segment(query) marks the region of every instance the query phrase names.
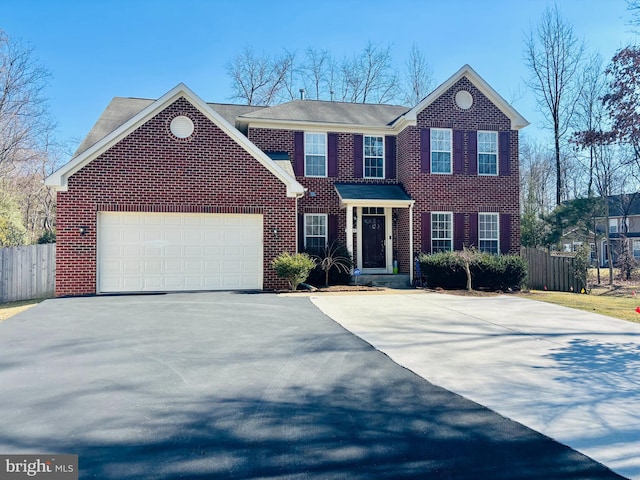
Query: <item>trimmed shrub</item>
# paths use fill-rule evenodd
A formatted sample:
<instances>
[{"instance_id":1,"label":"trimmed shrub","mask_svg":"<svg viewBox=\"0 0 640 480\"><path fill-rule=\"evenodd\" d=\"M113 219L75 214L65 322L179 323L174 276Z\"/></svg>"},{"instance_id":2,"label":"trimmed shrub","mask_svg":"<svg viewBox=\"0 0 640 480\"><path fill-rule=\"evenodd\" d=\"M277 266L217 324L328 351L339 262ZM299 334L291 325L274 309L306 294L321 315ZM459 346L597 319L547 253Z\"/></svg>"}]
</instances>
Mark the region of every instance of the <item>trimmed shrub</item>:
<instances>
[{"instance_id":1,"label":"trimmed shrub","mask_svg":"<svg viewBox=\"0 0 640 480\"><path fill-rule=\"evenodd\" d=\"M272 266L276 272L277 276L286 280L291 290L296 290L298 285L303 282L308 278L309 274L316 264L314 260L306 253L300 253L292 254L284 252L272 261Z\"/></svg>"},{"instance_id":2,"label":"trimmed shrub","mask_svg":"<svg viewBox=\"0 0 640 480\"><path fill-rule=\"evenodd\" d=\"M470 266L472 277L472 288L477 289L504 290L511 288L520 288L527 275L527 262L519 256L513 255L493 255L486 253L477 253ZM431 288L440 287L446 289L466 289L466 275L464 269L464 264L459 252L441 252L434 254L423 254L419 257L422 274L426 279L426 285Z\"/></svg>"}]
</instances>

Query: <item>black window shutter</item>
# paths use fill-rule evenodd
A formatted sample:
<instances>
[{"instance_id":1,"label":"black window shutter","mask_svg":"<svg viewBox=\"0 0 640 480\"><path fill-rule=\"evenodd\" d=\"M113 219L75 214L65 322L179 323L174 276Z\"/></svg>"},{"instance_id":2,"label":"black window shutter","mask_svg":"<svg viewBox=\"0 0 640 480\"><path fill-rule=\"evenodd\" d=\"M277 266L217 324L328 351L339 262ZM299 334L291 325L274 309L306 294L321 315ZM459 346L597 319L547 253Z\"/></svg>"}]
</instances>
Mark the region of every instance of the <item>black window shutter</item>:
<instances>
[{"instance_id":1,"label":"black window shutter","mask_svg":"<svg viewBox=\"0 0 640 480\"><path fill-rule=\"evenodd\" d=\"M421 248L423 253L431 253L431 212L423 212L421 215Z\"/></svg>"},{"instance_id":2,"label":"black window shutter","mask_svg":"<svg viewBox=\"0 0 640 480\"><path fill-rule=\"evenodd\" d=\"M467 131L468 139L468 157L469 167L468 173L471 175L475 175L478 173L477 170L477 131Z\"/></svg>"},{"instance_id":3,"label":"black window shutter","mask_svg":"<svg viewBox=\"0 0 640 480\"><path fill-rule=\"evenodd\" d=\"M510 154L509 156L510 148L509 144L510 138L510 132L499 132L499 175L506 176L510 174Z\"/></svg>"},{"instance_id":4,"label":"black window shutter","mask_svg":"<svg viewBox=\"0 0 640 480\"><path fill-rule=\"evenodd\" d=\"M464 132L459 130L453 130L453 140L454 174L460 174L464 173L464 154L463 150L464 136L463 137Z\"/></svg>"},{"instance_id":5,"label":"black window shutter","mask_svg":"<svg viewBox=\"0 0 640 480\"><path fill-rule=\"evenodd\" d=\"M330 133L327 135L328 159L328 171L327 173L329 177L338 177L338 133Z\"/></svg>"},{"instance_id":6,"label":"black window shutter","mask_svg":"<svg viewBox=\"0 0 640 480\"><path fill-rule=\"evenodd\" d=\"M353 134L354 152L354 178L363 178L363 136L359 134Z\"/></svg>"},{"instance_id":7,"label":"black window shutter","mask_svg":"<svg viewBox=\"0 0 640 480\"><path fill-rule=\"evenodd\" d=\"M502 254L508 254L511 248L511 214L504 214L500 216L500 250Z\"/></svg>"},{"instance_id":8,"label":"black window shutter","mask_svg":"<svg viewBox=\"0 0 640 480\"><path fill-rule=\"evenodd\" d=\"M430 129L426 128L420 129L420 155L421 171L424 173L430 173Z\"/></svg>"},{"instance_id":9,"label":"black window shutter","mask_svg":"<svg viewBox=\"0 0 640 480\"><path fill-rule=\"evenodd\" d=\"M479 248L478 227L478 213L470 213L469 216L469 245Z\"/></svg>"},{"instance_id":10,"label":"black window shutter","mask_svg":"<svg viewBox=\"0 0 640 480\"><path fill-rule=\"evenodd\" d=\"M455 213L453 220L454 224L453 227L453 249L459 251L463 249L464 241L464 213Z\"/></svg>"},{"instance_id":11,"label":"black window shutter","mask_svg":"<svg viewBox=\"0 0 640 480\"><path fill-rule=\"evenodd\" d=\"M294 169L296 176L304 176L304 132L294 132Z\"/></svg>"},{"instance_id":12,"label":"black window shutter","mask_svg":"<svg viewBox=\"0 0 640 480\"><path fill-rule=\"evenodd\" d=\"M300 252L304 251L304 238L305 234L304 229L304 215L300 214L298 216L298 252Z\"/></svg>"},{"instance_id":13,"label":"black window shutter","mask_svg":"<svg viewBox=\"0 0 640 480\"><path fill-rule=\"evenodd\" d=\"M334 214L328 214L328 241L329 245L330 245L338 240L338 215Z\"/></svg>"},{"instance_id":14,"label":"black window shutter","mask_svg":"<svg viewBox=\"0 0 640 480\"><path fill-rule=\"evenodd\" d=\"M386 136L385 139L385 174L387 179L396 179L396 136Z\"/></svg>"}]
</instances>

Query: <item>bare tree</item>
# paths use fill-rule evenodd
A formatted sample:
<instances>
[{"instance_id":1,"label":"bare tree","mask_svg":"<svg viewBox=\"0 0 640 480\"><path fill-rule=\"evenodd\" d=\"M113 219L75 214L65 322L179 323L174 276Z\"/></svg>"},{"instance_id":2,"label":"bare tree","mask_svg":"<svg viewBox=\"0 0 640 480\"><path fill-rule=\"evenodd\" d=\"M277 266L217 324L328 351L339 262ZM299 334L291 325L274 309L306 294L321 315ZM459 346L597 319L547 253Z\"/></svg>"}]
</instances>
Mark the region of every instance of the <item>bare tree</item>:
<instances>
[{"instance_id":1,"label":"bare tree","mask_svg":"<svg viewBox=\"0 0 640 480\"><path fill-rule=\"evenodd\" d=\"M550 180L553 176L553 154L541 145L524 137L520 143L520 166L521 224L522 245L532 247L544 245L546 226L542 218L551 211L554 204L553 197L553 186Z\"/></svg>"},{"instance_id":2,"label":"bare tree","mask_svg":"<svg viewBox=\"0 0 640 480\"><path fill-rule=\"evenodd\" d=\"M619 148L604 139L596 145L596 156L594 178L594 184L599 195L605 199L605 228L608 233L609 227L610 213L610 203L608 200L611 196L623 194L628 186L629 172L628 163L624 162ZM609 270L609 283L613 285L613 248L610 235L606 234L607 250L607 259Z\"/></svg>"},{"instance_id":3,"label":"bare tree","mask_svg":"<svg viewBox=\"0 0 640 480\"><path fill-rule=\"evenodd\" d=\"M332 64L331 56L327 50L309 47L306 51L305 60L301 68L304 87L308 98L318 100L329 97L331 88L330 71Z\"/></svg>"},{"instance_id":4,"label":"bare tree","mask_svg":"<svg viewBox=\"0 0 640 480\"><path fill-rule=\"evenodd\" d=\"M432 71L428 64L424 55L415 42L411 46L405 66L405 71L403 99L404 103L411 106L415 106L429 93L433 85L433 78Z\"/></svg>"},{"instance_id":5,"label":"bare tree","mask_svg":"<svg viewBox=\"0 0 640 480\"><path fill-rule=\"evenodd\" d=\"M227 63L226 68L232 82L231 86L234 92L231 98L242 100L248 105L270 105L274 103L285 87L286 81L293 65L293 54L286 52L280 57L274 58L266 54L259 56L249 46L245 46L242 51Z\"/></svg>"},{"instance_id":6,"label":"bare tree","mask_svg":"<svg viewBox=\"0 0 640 480\"><path fill-rule=\"evenodd\" d=\"M10 40L6 33L0 30L0 245L31 243L37 239L45 232L52 233L54 227L55 195L43 183L44 178L54 170L56 159L53 155L52 140L54 126L48 115L47 104L43 94L49 75L48 71L34 59L33 50L16 40Z\"/></svg>"},{"instance_id":7,"label":"bare tree","mask_svg":"<svg viewBox=\"0 0 640 480\"><path fill-rule=\"evenodd\" d=\"M553 131L554 139L556 174L556 204L560 204L562 197L562 158L561 154L562 140L570 127L577 99L581 92L579 80L580 67L584 50L584 43L578 40L574 35L572 26L563 19L557 5L546 9L536 27L532 28L526 41L525 50L525 60L532 73L532 78L528 83L537 97L540 110L545 116Z\"/></svg>"},{"instance_id":8,"label":"bare tree","mask_svg":"<svg viewBox=\"0 0 640 480\"><path fill-rule=\"evenodd\" d=\"M15 40L10 40L7 34L0 29L0 176L7 173L13 166L15 160L20 153L33 148L38 141L40 136L49 129L50 123L46 114L46 104L43 94L49 75L48 71L41 66L34 58L32 49Z\"/></svg>"},{"instance_id":9,"label":"bare tree","mask_svg":"<svg viewBox=\"0 0 640 480\"><path fill-rule=\"evenodd\" d=\"M384 47L369 42L362 52L349 59L343 61L341 70L343 91L342 96L345 101L356 103L365 103L369 102L380 103L386 103L396 98L398 91L398 74L392 66L391 46Z\"/></svg>"},{"instance_id":10,"label":"bare tree","mask_svg":"<svg viewBox=\"0 0 640 480\"><path fill-rule=\"evenodd\" d=\"M603 62L599 54L594 54L586 61L582 74L582 89L577 99L576 106L574 126L578 131L573 138L573 142L584 132L602 131L605 127L606 113L602 100L605 94L607 85L604 73ZM588 198L593 195L593 179L596 159L596 145L592 143L585 146L587 156L584 169L588 176L586 188Z\"/></svg>"}]
</instances>

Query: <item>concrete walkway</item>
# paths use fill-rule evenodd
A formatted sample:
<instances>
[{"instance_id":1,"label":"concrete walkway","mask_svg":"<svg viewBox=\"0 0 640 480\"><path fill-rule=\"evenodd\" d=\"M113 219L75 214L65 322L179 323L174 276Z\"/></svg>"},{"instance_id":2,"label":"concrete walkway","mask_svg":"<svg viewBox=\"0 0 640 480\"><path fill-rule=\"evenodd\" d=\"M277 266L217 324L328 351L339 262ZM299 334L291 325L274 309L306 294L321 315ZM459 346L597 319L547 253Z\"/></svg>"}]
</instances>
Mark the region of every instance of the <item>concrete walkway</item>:
<instances>
[{"instance_id":1,"label":"concrete walkway","mask_svg":"<svg viewBox=\"0 0 640 480\"><path fill-rule=\"evenodd\" d=\"M573 448L606 465L617 473L633 479L640 479L640 325L599 315L510 296L488 297L466 297L432 293L414 292L404 294L386 295L316 296L311 300L327 315L389 356L395 361L435 384L462 395Z\"/></svg>"}]
</instances>

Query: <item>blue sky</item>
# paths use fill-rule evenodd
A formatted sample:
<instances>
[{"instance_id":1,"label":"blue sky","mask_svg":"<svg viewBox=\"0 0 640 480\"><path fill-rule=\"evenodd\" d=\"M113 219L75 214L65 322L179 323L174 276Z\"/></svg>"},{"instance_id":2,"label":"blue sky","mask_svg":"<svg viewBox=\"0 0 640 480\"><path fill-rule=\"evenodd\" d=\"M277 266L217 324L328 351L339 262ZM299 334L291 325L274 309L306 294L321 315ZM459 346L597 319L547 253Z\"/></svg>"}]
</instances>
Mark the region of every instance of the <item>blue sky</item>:
<instances>
[{"instance_id":1,"label":"blue sky","mask_svg":"<svg viewBox=\"0 0 640 480\"><path fill-rule=\"evenodd\" d=\"M205 101L230 102L231 90L224 65L246 44L257 50L278 54L283 48L302 51L310 46L326 49L338 57L358 52L369 42L393 45L393 57L401 66L413 41L423 51L433 71L437 86L467 62L533 124L524 131L544 141L546 133L540 131L541 117L536 110L533 96L523 82L529 75L523 61L524 37L550 2L546 0L403 0L387 1L323 0L319 2L296 1L220 0L0 0L0 27L13 39L19 39L33 47L35 58L53 74L47 92L52 117L57 124L57 139L70 142L71 151L88 132L113 96L157 98L182 81ZM589 51L598 51L608 61L616 50L635 40L627 24L630 17L624 0L559 0L558 4L565 18L573 25L576 35L586 41Z\"/></svg>"}]
</instances>

